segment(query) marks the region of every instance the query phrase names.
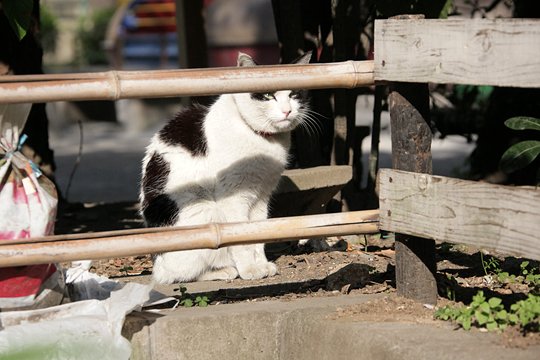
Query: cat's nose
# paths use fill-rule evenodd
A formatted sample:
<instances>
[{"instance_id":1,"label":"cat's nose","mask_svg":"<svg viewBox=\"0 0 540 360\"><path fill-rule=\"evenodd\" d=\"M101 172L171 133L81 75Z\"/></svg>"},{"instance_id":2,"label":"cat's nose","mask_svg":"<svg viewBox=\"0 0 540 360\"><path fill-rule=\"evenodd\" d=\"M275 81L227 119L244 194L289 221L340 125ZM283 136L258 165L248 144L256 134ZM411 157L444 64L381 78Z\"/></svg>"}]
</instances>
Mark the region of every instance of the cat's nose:
<instances>
[{"instance_id":1,"label":"cat's nose","mask_svg":"<svg viewBox=\"0 0 540 360\"><path fill-rule=\"evenodd\" d=\"M288 117L291 112L290 110L284 110L282 111L286 119Z\"/></svg>"}]
</instances>

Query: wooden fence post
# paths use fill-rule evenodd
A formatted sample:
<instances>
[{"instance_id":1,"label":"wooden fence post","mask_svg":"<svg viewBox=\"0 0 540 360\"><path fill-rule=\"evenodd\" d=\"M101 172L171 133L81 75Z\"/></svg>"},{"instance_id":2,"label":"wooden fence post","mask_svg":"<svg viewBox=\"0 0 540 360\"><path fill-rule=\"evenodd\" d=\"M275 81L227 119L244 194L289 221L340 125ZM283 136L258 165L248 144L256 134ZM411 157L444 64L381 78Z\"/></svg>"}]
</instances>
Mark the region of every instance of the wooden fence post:
<instances>
[{"instance_id":1,"label":"wooden fence post","mask_svg":"<svg viewBox=\"0 0 540 360\"><path fill-rule=\"evenodd\" d=\"M427 84L399 83L390 83L389 106L391 121L392 161L394 169L432 174L431 144L432 135L429 123L429 92ZM424 303L435 304L437 300L437 289L435 277L436 268L435 255L435 241L396 233L395 238L396 264L396 283L398 294Z\"/></svg>"},{"instance_id":2,"label":"wooden fence post","mask_svg":"<svg viewBox=\"0 0 540 360\"><path fill-rule=\"evenodd\" d=\"M389 109L391 120L392 161L393 169L432 174L432 167L431 148L432 134L430 126L429 107L429 90L427 84L411 83L396 83L389 83ZM423 303L436 304L437 300L437 288L435 276L436 269L435 252L435 241L396 233L395 238L396 266L396 285L398 294ZM422 19L422 15L407 15L395 17L399 19Z\"/></svg>"}]
</instances>

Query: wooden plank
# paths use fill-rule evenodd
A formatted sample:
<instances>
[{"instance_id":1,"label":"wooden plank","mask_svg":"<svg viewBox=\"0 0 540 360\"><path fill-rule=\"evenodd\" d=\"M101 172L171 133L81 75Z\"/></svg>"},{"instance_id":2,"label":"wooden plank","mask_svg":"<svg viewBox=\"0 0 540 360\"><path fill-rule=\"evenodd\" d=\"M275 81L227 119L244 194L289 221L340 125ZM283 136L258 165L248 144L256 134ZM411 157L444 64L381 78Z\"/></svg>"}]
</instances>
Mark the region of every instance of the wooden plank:
<instances>
[{"instance_id":1,"label":"wooden plank","mask_svg":"<svg viewBox=\"0 0 540 360\"><path fill-rule=\"evenodd\" d=\"M540 189L495 185L479 182L461 180L445 177L383 169L379 173L378 179L380 203L380 229L435 239L439 241L470 245L478 248L492 250L505 254L540 260Z\"/></svg>"},{"instance_id":2,"label":"wooden plank","mask_svg":"<svg viewBox=\"0 0 540 360\"><path fill-rule=\"evenodd\" d=\"M522 87L540 87L540 19L450 19L444 20L433 19L429 20L375 20L375 81L425 82Z\"/></svg>"}]
</instances>

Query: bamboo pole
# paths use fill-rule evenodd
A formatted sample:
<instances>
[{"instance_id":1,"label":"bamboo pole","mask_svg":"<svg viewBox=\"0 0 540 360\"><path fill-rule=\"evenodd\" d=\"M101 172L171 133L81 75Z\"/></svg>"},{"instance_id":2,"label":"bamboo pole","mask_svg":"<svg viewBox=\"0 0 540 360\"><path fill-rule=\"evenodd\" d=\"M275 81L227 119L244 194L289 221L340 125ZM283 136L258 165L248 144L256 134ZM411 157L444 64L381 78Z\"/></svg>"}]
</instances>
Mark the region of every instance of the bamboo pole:
<instances>
[{"instance_id":1,"label":"bamboo pole","mask_svg":"<svg viewBox=\"0 0 540 360\"><path fill-rule=\"evenodd\" d=\"M0 267L62 262L84 259L97 259L196 249L216 249L226 246L267 242L277 242L311 237L374 233L378 232L378 210L369 210L341 213L278 218L255 222L212 224L198 226L142 229L83 234L60 235L38 238L0 241Z\"/></svg>"},{"instance_id":2,"label":"bamboo pole","mask_svg":"<svg viewBox=\"0 0 540 360\"><path fill-rule=\"evenodd\" d=\"M247 67L137 71L110 71L104 72L71 74L21 75L0 77L0 103L13 103L86 100L115 100L129 98L178 97L185 96L204 96L228 93L249 92L265 92L286 89L293 90L331 88L351 88L374 85L373 61L346 61L335 63L300 65L282 65Z\"/></svg>"}]
</instances>

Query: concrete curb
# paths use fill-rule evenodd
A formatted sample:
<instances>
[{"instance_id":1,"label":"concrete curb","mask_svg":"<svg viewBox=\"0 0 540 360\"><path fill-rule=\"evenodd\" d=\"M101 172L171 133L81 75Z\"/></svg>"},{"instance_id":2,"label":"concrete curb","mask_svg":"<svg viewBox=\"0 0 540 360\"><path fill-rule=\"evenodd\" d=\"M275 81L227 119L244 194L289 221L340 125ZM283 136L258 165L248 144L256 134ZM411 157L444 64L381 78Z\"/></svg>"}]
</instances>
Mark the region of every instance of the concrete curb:
<instances>
[{"instance_id":1,"label":"concrete curb","mask_svg":"<svg viewBox=\"0 0 540 360\"><path fill-rule=\"evenodd\" d=\"M270 301L211 306L206 308L184 308L153 313L134 313L127 318L123 332L133 345L132 359L331 359L476 359L538 359L540 346L518 349L506 348L497 343L496 335L474 331L469 332L453 330L448 324L436 322L426 324L399 322L366 322L357 317L353 319L344 317L338 318L332 316L337 309L371 300L383 295L353 295L302 299L291 301Z\"/></svg>"}]
</instances>

